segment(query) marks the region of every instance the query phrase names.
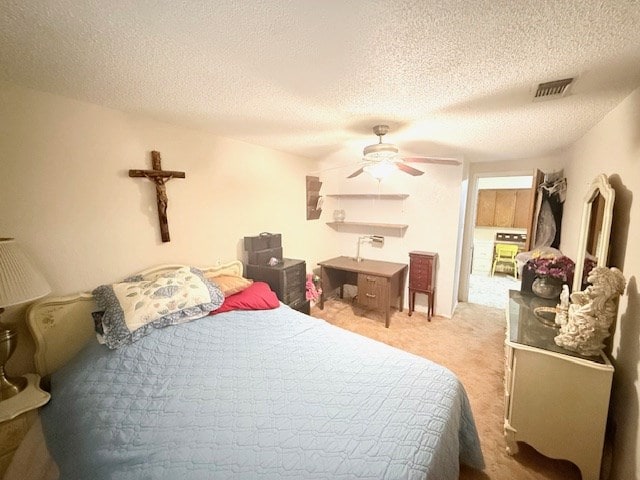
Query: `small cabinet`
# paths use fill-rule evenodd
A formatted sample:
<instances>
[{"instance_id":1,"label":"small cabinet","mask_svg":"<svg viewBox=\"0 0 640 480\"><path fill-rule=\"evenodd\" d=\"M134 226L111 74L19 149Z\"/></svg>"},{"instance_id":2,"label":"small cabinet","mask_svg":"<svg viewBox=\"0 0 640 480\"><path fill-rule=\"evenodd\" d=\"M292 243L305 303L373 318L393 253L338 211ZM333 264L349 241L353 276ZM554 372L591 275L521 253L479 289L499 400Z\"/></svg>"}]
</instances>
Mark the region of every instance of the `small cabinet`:
<instances>
[{"instance_id":1,"label":"small cabinet","mask_svg":"<svg viewBox=\"0 0 640 480\"><path fill-rule=\"evenodd\" d=\"M437 260L437 253L418 251L413 251L409 253L410 258L409 271L409 316L411 316L415 306L415 293L421 293L426 294L428 299L428 306L427 310L428 322L433 314L434 305L435 283L435 279Z\"/></svg>"},{"instance_id":2,"label":"small cabinet","mask_svg":"<svg viewBox=\"0 0 640 480\"><path fill-rule=\"evenodd\" d=\"M247 278L267 283L276 294L280 301L294 309L302 312L308 314L310 313L310 305L306 298L306 262L303 260L289 259L285 258L281 263L275 266L247 264L245 269Z\"/></svg>"}]
</instances>

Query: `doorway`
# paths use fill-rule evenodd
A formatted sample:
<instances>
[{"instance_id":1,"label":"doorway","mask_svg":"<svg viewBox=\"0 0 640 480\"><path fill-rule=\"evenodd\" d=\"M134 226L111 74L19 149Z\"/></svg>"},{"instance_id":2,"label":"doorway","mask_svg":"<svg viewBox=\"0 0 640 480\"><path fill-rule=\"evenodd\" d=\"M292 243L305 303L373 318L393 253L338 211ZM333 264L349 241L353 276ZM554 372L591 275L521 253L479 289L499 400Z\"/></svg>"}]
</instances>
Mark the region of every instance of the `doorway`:
<instances>
[{"instance_id":1,"label":"doorway","mask_svg":"<svg viewBox=\"0 0 640 480\"><path fill-rule=\"evenodd\" d=\"M468 302L498 308L505 308L508 300L508 291L512 289L519 290L521 285L519 268L514 256L527 248L527 235L530 223L530 206L534 192L532 188L533 175L477 177L474 193L475 197L475 205L472 229L471 258L468 282ZM495 261L499 252L499 260Z\"/></svg>"}]
</instances>

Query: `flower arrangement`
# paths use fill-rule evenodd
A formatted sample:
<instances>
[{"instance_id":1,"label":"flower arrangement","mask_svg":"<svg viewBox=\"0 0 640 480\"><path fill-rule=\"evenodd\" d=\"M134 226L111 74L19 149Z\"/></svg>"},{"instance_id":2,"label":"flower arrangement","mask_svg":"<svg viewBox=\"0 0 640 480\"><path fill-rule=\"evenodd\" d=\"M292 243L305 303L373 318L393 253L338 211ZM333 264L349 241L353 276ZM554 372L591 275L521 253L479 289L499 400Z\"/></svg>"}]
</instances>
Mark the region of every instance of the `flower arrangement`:
<instances>
[{"instance_id":1,"label":"flower arrangement","mask_svg":"<svg viewBox=\"0 0 640 480\"><path fill-rule=\"evenodd\" d=\"M551 255L542 255L531 259L527 264L526 268L534 273L538 277L543 277L555 279L563 282L569 282L573 277L575 267L575 263L568 257L563 255L559 256Z\"/></svg>"},{"instance_id":2,"label":"flower arrangement","mask_svg":"<svg viewBox=\"0 0 640 480\"><path fill-rule=\"evenodd\" d=\"M575 270L575 263L569 257L562 255L557 255L549 254L545 255L534 256L526 265L526 268L534 273L538 277L545 277L559 280L564 283L572 283ZM583 272L582 284L587 283L587 277L591 270L596 266L596 262L590 258L585 258Z\"/></svg>"},{"instance_id":3,"label":"flower arrangement","mask_svg":"<svg viewBox=\"0 0 640 480\"><path fill-rule=\"evenodd\" d=\"M322 289L319 286L320 281L320 277L309 272L306 277L306 299L311 301L316 302L322 293Z\"/></svg>"}]
</instances>

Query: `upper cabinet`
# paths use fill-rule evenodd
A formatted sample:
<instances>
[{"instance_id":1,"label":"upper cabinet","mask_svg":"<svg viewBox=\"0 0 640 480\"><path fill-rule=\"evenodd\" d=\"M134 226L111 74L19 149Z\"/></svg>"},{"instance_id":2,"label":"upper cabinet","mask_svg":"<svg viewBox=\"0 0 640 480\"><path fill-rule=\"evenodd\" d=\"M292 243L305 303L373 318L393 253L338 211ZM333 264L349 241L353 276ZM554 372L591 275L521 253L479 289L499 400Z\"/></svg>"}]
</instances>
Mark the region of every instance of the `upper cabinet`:
<instances>
[{"instance_id":1,"label":"upper cabinet","mask_svg":"<svg viewBox=\"0 0 640 480\"><path fill-rule=\"evenodd\" d=\"M528 228L528 212L531 195L531 189L484 189L478 191L478 196L476 226L481 227L493 227Z\"/></svg>"}]
</instances>

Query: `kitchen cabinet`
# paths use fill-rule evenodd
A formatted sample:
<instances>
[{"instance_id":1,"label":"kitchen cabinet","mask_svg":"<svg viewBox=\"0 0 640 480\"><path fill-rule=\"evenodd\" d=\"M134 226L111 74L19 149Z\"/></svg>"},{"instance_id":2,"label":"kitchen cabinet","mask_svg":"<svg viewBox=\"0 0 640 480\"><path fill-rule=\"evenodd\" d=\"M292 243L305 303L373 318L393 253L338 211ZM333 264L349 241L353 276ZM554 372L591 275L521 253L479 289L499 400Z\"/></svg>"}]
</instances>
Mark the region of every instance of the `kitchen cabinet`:
<instances>
[{"instance_id":1,"label":"kitchen cabinet","mask_svg":"<svg viewBox=\"0 0 640 480\"><path fill-rule=\"evenodd\" d=\"M493 227L524 228L528 228L528 212L531 195L531 189L484 189L478 191L478 196L476 222L476 226Z\"/></svg>"}]
</instances>

